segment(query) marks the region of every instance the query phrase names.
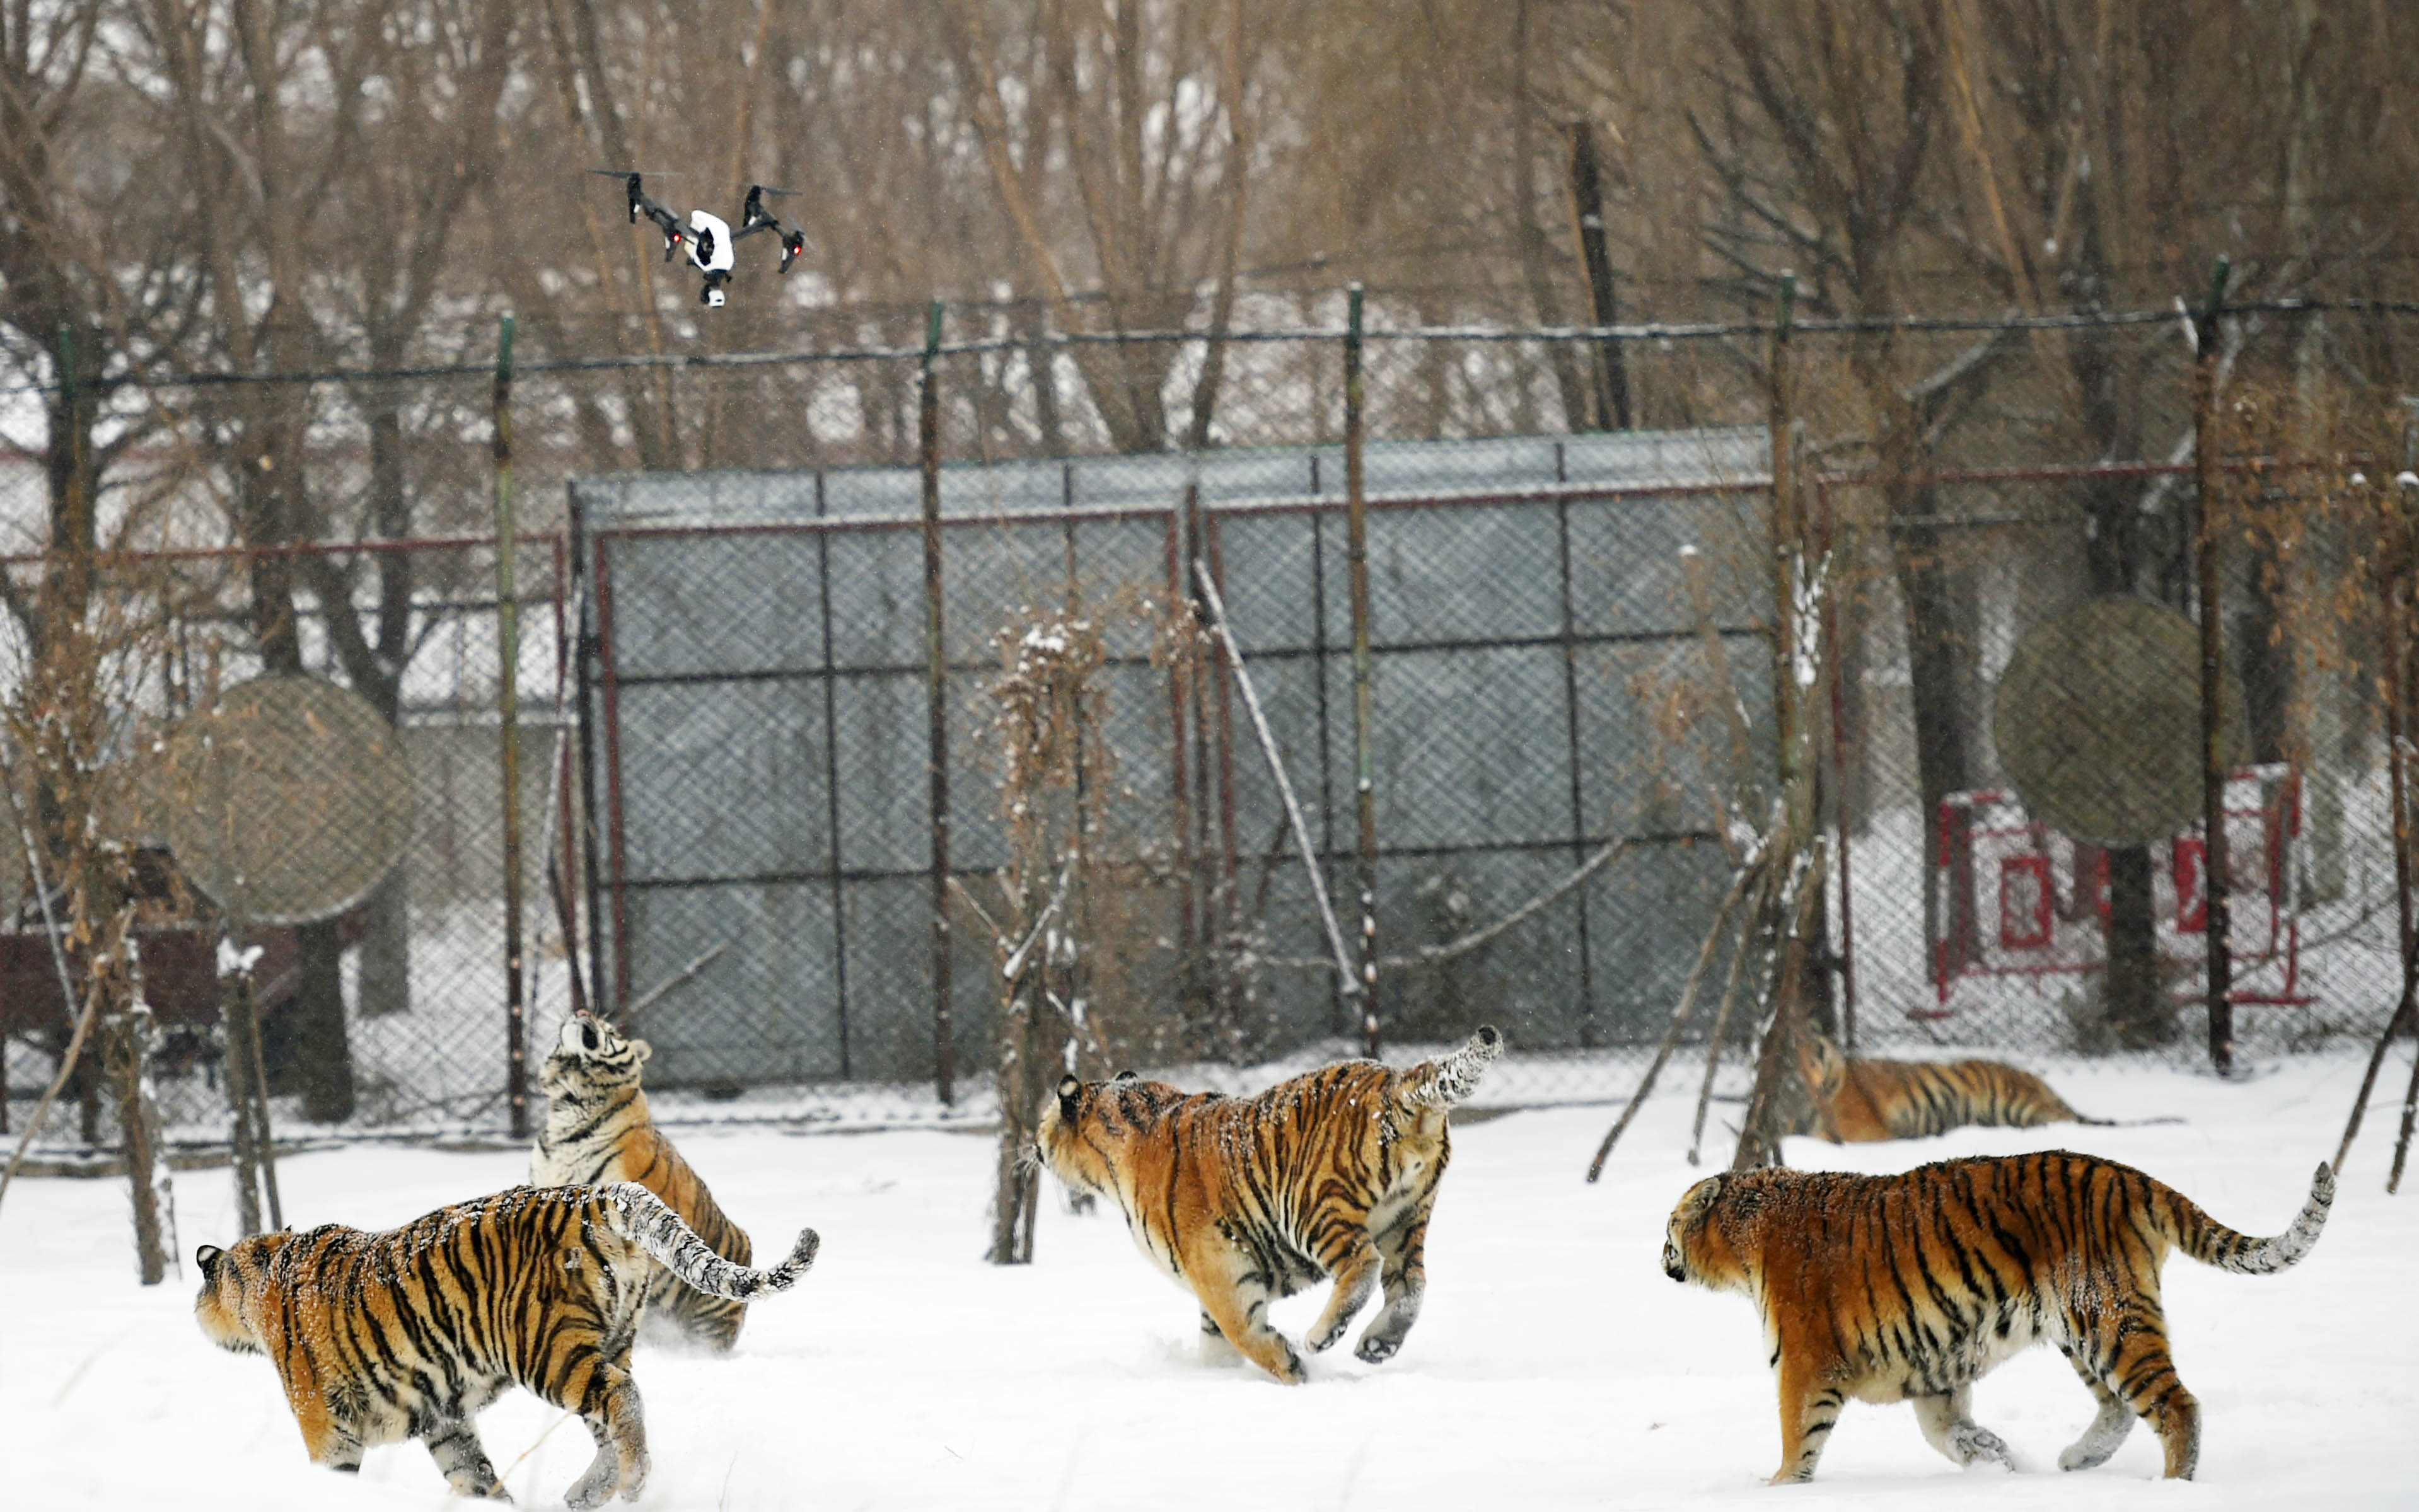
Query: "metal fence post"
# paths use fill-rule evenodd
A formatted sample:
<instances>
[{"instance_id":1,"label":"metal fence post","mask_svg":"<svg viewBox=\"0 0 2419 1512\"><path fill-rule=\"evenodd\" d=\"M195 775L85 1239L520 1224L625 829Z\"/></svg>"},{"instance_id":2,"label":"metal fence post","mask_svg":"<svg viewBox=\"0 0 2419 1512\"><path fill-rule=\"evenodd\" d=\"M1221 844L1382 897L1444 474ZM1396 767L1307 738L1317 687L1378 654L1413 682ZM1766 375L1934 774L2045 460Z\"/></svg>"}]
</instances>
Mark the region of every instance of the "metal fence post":
<instances>
[{"instance_id":1,"label":"metal fence post","mask_svg":"<svg viewBox=\"0 0 2419 1512\"><path fill-rule=\"evenodd\" d=\"M830 531L819 528L815 534L817 585L822 649L820 677L824 733L824 769L828 863L831 870L835 1018L840 1079L852 1077L850 1017L849 950L840 794L838 682L834 618L831 605ZM814 471L814 514L819 525L827 518L826 473L820 466Z\"/></svg>"},{"instance_id":2,"label":"metal fence post","mask_svg":"<svg viewBox=\"0 0 2419 1512\"><path fill-rule=\"evenodd\" d=\"M499 354L493 387L493 439L498 541L499 701L502 803L502 850L505 928L508 1103L512 1138L526 1138L529 1133L526 1073L527 1035L523 981L522 895L517 720L517 618L514 573L516 529L513 481L511 394L515 318L509 312L501 317Z\"/></svg>"},{"instance_id":3,"label":"metal fence post","mask_svg":"<svg viewBox=\"0 0 2419 1512\"><path fill-rule=\"evenodd\" d=\"M930 303L919 376L919 452L927 657L932 930L936 1093L944 1106L954 1103L954 1060L950 924L948 919L949 816L939 470L940 462L939 408L934 372L945 310L937 298Z\"/></svg>"},{"instance_id":4,"label":"metal fence post","mask_svg":"<svg viewBox=\"0 0 2419 1512\"><path fill-rule=\"evenodd\" d=\"M1630 430L1632 421L1625 353L1621 341L1609 332L1617 320L1617 308L1603 211L1601 183L1592 123L1582 117L1572 124L1572 190L1583 264L1588 278L1594 324L1598 328L1596 360L1597 430Z\"/></svg>"},{"instance_id":5,"label":"metal fence post","mask_svg":"<svg viewBox=\"0 0 2419 1512\"><path fill-rule=\"evenodd\" d=\"M2195 458L2200 518L2197 545L2204 839L2202 877L2206 957L2206 1009L2211 1067L2222 1077L2233 1071L2227 852L2223 795L2226 779L2223 701L2224 626L2220 597L2221 546L2216 521L2221 483L2216 387L2220 347L2217 321L2229 273L2228 259L2218 257L2198 328L2194 385Z\"/></svg>"},{"instance_id":6,"label":"metal fence post","mask_svg":"<svg viewBox=\"0 0 2419 1512\"><path fill-rule=\"evenodd\" d=\"M1584 864L1589 848L1586 832L1578 662L1577 629L1569 497L1563 496L1554 500L1559 586L1560 630L1565 720L1564 725L1573 864ZM1579 1046L1594 1049L1600 1042L1593 984L1588 897L1582 889L1574 903L1579 981ZM1568 484L1565 445L1555 443L1555 481L1559 490Z\"/></svg>"},{"instance_id":7,"label":"metal fence post","mask_svg":"<svg viewBox=\"0 0 2419 1512\"><path fill-rule=\"evenodd\" d=\"M1364 1053L1374 1060L1380 1052L1380 1036L1377 991L1377 895L1370 606L1366 557L1363 361L1363 286L1356 282L1348 288L1348 329L1345 345L1345 430L1352 659L1354 695L1355 787L1359 830L1359 886L1362 913L1357 939L1359 981L1354 985L1361 999Z\"/></svg>"}]
</instances>

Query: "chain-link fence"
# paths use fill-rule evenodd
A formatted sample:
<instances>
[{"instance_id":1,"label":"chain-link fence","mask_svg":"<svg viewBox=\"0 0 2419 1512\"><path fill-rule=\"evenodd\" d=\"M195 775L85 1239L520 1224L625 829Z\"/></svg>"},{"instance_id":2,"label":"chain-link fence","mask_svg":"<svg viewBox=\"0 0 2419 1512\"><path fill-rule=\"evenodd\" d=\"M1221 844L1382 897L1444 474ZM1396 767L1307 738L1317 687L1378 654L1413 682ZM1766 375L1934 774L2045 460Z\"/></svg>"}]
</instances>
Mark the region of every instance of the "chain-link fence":
<instances>
[{"instance_id":1,"label":"chain-link fence","mask_svg":"<svg viewBox=\"0 0 2419 1512\"><path fill-rule=\"evenodd\" d=\"M1853 1043L2205 1057L2206 919L2224 901L2240 1041L2257 1054L2375 1034L2404 987L2388 732L2401 716L2386 604L2402 603L2407 311L2232 309L2199 339L2176 314L1558 332L1394 327L1377 306L1364 335L1314 328L1115 339L1054 334L1027 310L974 311L927 350L913 316L826 319L814 355L538 356L510 390L532 546L519 555L529 1044L541 1046L578 986L647 1033L670 1117L917 1116L983 1108L1001 982L986 878L1008 860L993 698L1002 648L1058 609L1103 626L1109 787L1083 799L1099 872L1073 939L1111 1053L1228 1086L1366 1045L1243 697L1247 677L1355 955L1364 863L1372 877L1379 1036L1390 1057L1497 1021L1517 1050L1487 1086L1495 1100L1608 1099L1627 1092L1775 800L1776 596L1801 595L1794 679L1814 702L1827 861L1818 1014ZM347 914L332 924L357 1126L503 1124L509 1112L492 546L457 541L400 588L368 569L292 593L303 667L371 695L393 667L346 648L399 614L412 695L371 699L400 726L418 795L403 973ZM223 388L216 432L125 386L103 407L181 437L178 466L120 464L116 519L154 507L160 534L261 525L243 506L253 392L319 395L287 452L326 534L476 522L489 504L483 373ZM2205 541L2217 565L2226 886L2208 887L2200 625ZM259 584L227 557L206 620L228 687L263 664ZM1776 588L1771 474L1778 434L1812 533L1798 589ZM55 1061L58 1014L11 1019L10 1092L22 1103ZM2204 532L2196 429L2216 436L2219 528ZM145 695L144 718L173 716L207 680L186 670ZM1208 634L1197 559L1220 589L1241 664ZM412 556L383 543L328 548L347 565Z\"/></svg>"},{"instance_id":2,"label":"chain-link fence","mask_svg":"<svg viewBox=\"0 0 2419 1512\"><path fill-rule=\"evenodd\" d=\"M451 1127L501 1123L508 1101L499 574L493 540L450 539L264 552L229 549L109 555L77 589L90 609L62 603L60 557L6 561L11 603L24 606L5 646L16 701L7 748L15 798L0 877L12 906L0 938L0 1011L19 1111L72 1039L86 970L60 891L58 831L71 796L39 759L39 724L63 712L24 699L33 663L56 650L64 617L104 626L94 695L109 734L94 830L122 856L159 1110L170 1139L223 1139L228 1079L227 948L248 962L263 1071L285 1126ZM519 780L529 923L528 1019L552 1023L564 1012L568 955L545 891L571 812L563 542L547 537L516 548ZM88 1145L105 1138L116 1116L96 1056L82 1057L54 1112L54 1128Z\"/></svg>"}]
</instances>

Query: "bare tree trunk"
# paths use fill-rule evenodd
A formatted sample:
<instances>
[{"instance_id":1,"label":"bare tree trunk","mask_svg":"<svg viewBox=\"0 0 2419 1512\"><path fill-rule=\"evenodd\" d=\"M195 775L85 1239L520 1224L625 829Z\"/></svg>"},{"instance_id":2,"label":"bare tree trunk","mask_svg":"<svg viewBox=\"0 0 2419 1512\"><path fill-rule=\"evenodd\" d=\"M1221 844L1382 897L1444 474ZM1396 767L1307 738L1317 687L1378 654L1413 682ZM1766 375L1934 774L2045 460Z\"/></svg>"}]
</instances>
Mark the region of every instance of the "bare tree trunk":
<instances>
[{"instance_id":1,"label":"bare tree trunk","mask_svg":"<svg viewBox=\"0 0 2419 1512\"><path fill-rule=\"evenodd\" d=\"M147 1063L153 1031L152 1014L143 993L131 905L121 904L116 911L119 937L114 955L92 962L103 994L103 1060L116 1098L122 1155L129 1183L139 1274L144 1286L163 1281L175 1249L173 1183L162 1156L158 1108Z\"/></svg>"}]
</instances>

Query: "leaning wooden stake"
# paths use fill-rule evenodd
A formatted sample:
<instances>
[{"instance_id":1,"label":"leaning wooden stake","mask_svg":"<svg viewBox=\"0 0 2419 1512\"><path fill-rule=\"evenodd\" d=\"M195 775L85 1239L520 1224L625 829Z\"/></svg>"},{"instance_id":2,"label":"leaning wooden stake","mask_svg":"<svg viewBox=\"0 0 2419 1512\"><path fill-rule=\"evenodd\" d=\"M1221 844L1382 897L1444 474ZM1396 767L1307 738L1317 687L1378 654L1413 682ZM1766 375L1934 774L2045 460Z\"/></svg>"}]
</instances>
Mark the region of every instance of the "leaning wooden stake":
<instances>
[{"instance_id":1,"label":"leaning wooden stake","mask_svg":"<svg viewBox=\"0 0 2419 1512\"><path fill-rule=\"evenodd\" d=\"M1739 869L1706 932L1699 953L1684 984L1683 990L1663 1040L1631 1099L1600 1143L1587 1169L1586 1181L1595 1184L1618 1138L1633 1120L1651 1091L1692 1015L1701 985L1722 936L1722 927L1755 871L1752 866Z\"/></svg>"},{"instance_id":2,"label":"leaning wooden stake","mask_svg":"<svg viewBox=\"0 0 2419 1512\"><path fill-rule=\"evenodd\" d=\"M1364 985L1354 972L1325 885L1324 878L1295 793L1254 688L1244 660L1231 630L1223 600L1206 562L1196 558L1194 565L1197 582L1211 612L1212 626L1225 648L1256 736L1281 797L1287 824L1296 842L1316 906L1336 964L1341 994L1348 998L1359 996Z\"/></svg>"},{"instance_id":3,"label":"leaning wooden stake","mask_svg":"<svg viewBox=\"0 0 2419 1512\"><path fill-rule=\"evenodd\" d=\"M1695 1112L1687 1161L1692 1166L1699 1165L1711 1096L1718 1066L1723 1039L1735 1001L1745 964L1758 938L1759 907L1743 920L1721 998L1708 1035L1705 1068Z\"/></svg>"}]
</instances>

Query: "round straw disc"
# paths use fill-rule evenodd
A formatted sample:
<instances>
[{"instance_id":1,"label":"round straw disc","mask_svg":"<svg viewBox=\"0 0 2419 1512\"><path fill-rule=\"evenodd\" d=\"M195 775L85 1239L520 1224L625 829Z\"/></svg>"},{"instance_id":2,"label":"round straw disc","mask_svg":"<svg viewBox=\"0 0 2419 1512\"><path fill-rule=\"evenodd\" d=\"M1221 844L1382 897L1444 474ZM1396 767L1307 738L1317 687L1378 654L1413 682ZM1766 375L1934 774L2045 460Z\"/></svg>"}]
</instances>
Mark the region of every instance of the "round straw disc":
<instances>
[{"instance_id":1,"label":"round straw disc","mask_svg":"<svg viewBox=\"0 0 2419 1512\"><path fill-rule=\"evenodd\" d=\"M162 737L154 795L159 828L193 883L223 908L251 924L293 924L331 917L361 901L399 860L412 831L412 777L395 731L364 699L339 685L314 678L272 675L228 689L214 707L179 719Z\"/></svg>"},{"instance_id":2,"label":"round straw disc","mask_svg":"<svg viewBox=\"0 0 2419 1512\"><path fill-rule=\"evenodd\" d=\"M2203 802L2198 627L2173 607L2130 597L2098 597L2029 630L2018 645L1997 686L1992 727L2000 760L2031 817L2086 843L2119 849L2169 838L2201 818ZM2238 685L2228 678L2222 700L2229 761L2242 746L2242 701Z\"/></svg>"}]
</instances>

